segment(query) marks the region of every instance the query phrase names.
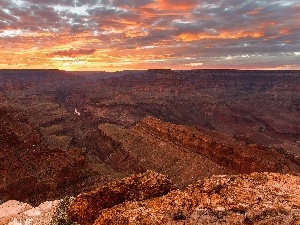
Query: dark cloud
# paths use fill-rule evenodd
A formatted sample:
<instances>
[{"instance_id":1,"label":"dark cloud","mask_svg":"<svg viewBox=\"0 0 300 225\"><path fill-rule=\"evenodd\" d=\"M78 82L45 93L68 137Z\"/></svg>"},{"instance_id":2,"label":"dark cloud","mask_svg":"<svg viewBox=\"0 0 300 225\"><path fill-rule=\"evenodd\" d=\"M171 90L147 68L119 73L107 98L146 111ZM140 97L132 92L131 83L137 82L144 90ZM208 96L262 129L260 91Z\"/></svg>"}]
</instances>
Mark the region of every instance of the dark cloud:
<instances>
[{"instance_id":1,"label":"dark cloud","mask_svg":"<svg viewBox=\"0 0 300 225\"><path fill-rule=\"evenodd\" d=\"M8 26L13 23L17 22L17 18L13 16L8 12L6 12L2 9L0 9L0 21Z\"/></svg>"},{"instance_id":2,"label":"dark cloud","mask_svg":"<svg viewBox=\"0 0 300 225\"><path fill-rule=\"evenodd\" d=\"M201 62L208 65L229 66L250 67L249 60L262 66L264 64L273 66L277 63L281 65L295 64L299 57L300 48L299 41L299 17L300 5L298 0L280 1L236 0L115 0L23 0L23 5L20 0L0 0L0 45L3 52L29 51L24 54L24 61L27 54L33 54L42 55L47 62L47 57L61 56L74 57L91 55L96 58L88 62L101 62L105 60L128 61L128 56L137 66L155 59L163 60L168 66ZM0 59L5 58L4 53L0 53Z\"/></svg>"},{"instance_id":3,"label":"dark cloud","mask_svg":"<svg viewBox=\"0 0 300 225\"><path fill-rule=\"evenodd\" d=\"M83 55L89 55L93 54L96 50L97 49L75 49L77 50L71 49L67 49L69 50L55 51L50 53L49 56L53 57L54 56L58 56L63 57L61 56L68 57L75 57Z\"/></svg>"},{"instance_id":4,"label":"dark cloud","mask_svg":"<svg viewBox=\"0 0 300 225\"><path fill-rule=\"evenodd\" d=\"M10 4L8 0L1 0L0 3L0 8L4 9L8 7Z\"/></svg>"},{"instance_id":5,"label":"dark cloud","mask_svg":"<svg viewBox=\"0 0 300 225\"><path fill-rule=\"evenodd\" d=\"M95 8L87 10L88 15L93 16L91 17L99 19L104 18L109 18L114 19L119 17L127 13L125 10L120 9L116 8L113 8L102 6L98 7Z\"/></svg>"},{"instance_id":6,"label":"dark cloud","mask_svg":"<svg viewBox=\"0 0 300 225\"><path fill-rule=\"evenodd\" d=\"M60 22L61 18L58 13L58 12L53 9L53 8L46 5L34 5L30 6L27 12L28 14L26 15L30 15L31 18L30 19L35 22L38 23L45 22L46 24L44 25L51 23L51 24Z\"/></svg>"},{"instance_id":7,"label":"dark cloud","mask_svg":"<svg viewBox=\"0 0 300 225\"><path fill-rule=\"evenodd\" d=\"M154 2L154 0L112 0L113 4L114 5L120 7L125 6L134 7L138 7L147 5Z\"/></svg>"}]
</instances>

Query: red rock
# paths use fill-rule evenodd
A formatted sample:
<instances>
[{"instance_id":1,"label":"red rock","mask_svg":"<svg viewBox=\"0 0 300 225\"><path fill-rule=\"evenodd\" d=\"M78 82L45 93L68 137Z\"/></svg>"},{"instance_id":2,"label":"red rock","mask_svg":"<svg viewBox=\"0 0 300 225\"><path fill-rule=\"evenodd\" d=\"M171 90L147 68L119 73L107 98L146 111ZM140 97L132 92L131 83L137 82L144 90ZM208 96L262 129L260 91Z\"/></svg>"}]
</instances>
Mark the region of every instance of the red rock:
<instances>
[{"instance_id":1,"label":"red rock","mask_svg":"<svg viewBox=\"0 0 300 225\"><path fill-rule=\"evenodd\" d=\"M24 122L12 111L7 110L0 108L0 149L1 147L0 156L1 163L0 166L0 203L13 199L35 205L47 200L61 197L66 194L78 193L77 187L88 178L89 173L83 153L78 149L72 149L65 151L58 149L51 149L45 148L40 145L39 135L33 126Z\"/></svg>"},{"instance_id":2,"label":"red rock","mask_svg":"<svg viewBox=\"0 0 300 225\"><path fill-rule=\"evenodd\" d=\"M147 199L161 196L167 194L173 187L171 182L166 176L156 173L152 171L147 171L146 173L133 175L129 177L110 183L91 192L81 194L75 198L75 199L68 208L67 212L69 217L72 221L76 222L82 225L93 224L94 221L98 216L103 209L112 207L123 202L130 201Z\"/></svg>"},{"instance_id":3,"label":"red rock","mask_svg":"<svg viewBox=\"0 0 300 225\"><path fill-rule=\"evenodd\" d=\"M198 153L207 157L213 161L238 173L265 172L300 172L300 162L281 152L276 149L258 145L240 145L242 143L225 140L217 139L203 133L192 127L181 125L177 125L159 120L158 118L148 117L136 124L135 129L138 132L151 135L158 140L162 140L179 145L193 152Z\"/></svg>"},{"instance_id":4,"label":"red rock","mask_svg":"<svg viewBox=\"0 0 300 225\"><path fill-rule=\"evenodd\" d=\"M253 173L248 175L213 176L209 179L202 180L182 191L173 191L164 196L142 201L125 202L114 207L102 210L94 225L131 225L154 224L187 224L191 225L202 224L298 224L300 221L300 201L298 196L300 196L300 177L296 176L268 173Z\"/></svg>"}]
</instances>

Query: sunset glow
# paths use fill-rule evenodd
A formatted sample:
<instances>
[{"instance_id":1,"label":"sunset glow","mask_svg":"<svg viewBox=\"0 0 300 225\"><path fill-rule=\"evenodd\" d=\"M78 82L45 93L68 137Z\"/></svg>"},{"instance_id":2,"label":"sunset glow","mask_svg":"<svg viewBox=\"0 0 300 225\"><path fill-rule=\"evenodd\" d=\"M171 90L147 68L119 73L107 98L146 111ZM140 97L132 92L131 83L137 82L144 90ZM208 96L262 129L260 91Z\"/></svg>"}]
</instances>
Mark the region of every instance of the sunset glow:
<instances>
[{"instance_id":1,"label":"sunset glow","mask_svg":"<svg viewBox=\"0 0 300 225\"><path fill-rule=\"evenodd\" d=\"M47 68L55 68L67 70L101 70L112 71L128 69L168 68L177 69L216 68L263 69L300 69L300 19L299 15L300 7L298 0L281 1L231 0L225 1L181 0L35 0L0 0L0 69Z\"/></svg>"}]
</instances>

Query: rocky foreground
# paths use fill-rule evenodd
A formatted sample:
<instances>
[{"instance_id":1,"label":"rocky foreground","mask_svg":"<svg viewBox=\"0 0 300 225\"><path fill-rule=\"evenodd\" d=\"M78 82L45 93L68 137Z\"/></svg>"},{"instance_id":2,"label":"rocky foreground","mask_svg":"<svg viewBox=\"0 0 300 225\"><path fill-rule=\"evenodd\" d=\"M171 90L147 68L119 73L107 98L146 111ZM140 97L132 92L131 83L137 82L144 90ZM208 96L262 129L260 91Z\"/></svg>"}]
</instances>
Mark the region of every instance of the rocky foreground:
<instances>
[{"instance_id":1,"label":"rocky foreground","mask_svg":"<svg viewBox=\"0 0 300 225\"><path fill-rule=\"evenodd\" d=\"M44 203L35 208L27 204L14 201L8 201L0 206L0 224L19 224L74 224L78 223L82 225L121 224L194 224L300 224L300 176L274 173L253 173L246 175L235 175L213 176L208 179L201 180L183 190L175 190L170 180L165 176L148 170L146 173L134 175L108 184L88 193L83 193L76 197L71 203L65 200Z\"/></svg>"},{"instance_id":2,"label":"rocky foreground","mask_svg":"<svg viewBox=\"0 0 300 225\"><path fill-rule=\"evenodd\" d=\"M3 225L9 224L10 225L25 225L35 224L44 225L48 225L52 218L55 214L57 207L60 201L59 200L55 201L48 201L43 203L36 207L31 206L31 205L14 200L10 200L1 205L0 206L0 224Z\"/></svg>"}]
</instances>

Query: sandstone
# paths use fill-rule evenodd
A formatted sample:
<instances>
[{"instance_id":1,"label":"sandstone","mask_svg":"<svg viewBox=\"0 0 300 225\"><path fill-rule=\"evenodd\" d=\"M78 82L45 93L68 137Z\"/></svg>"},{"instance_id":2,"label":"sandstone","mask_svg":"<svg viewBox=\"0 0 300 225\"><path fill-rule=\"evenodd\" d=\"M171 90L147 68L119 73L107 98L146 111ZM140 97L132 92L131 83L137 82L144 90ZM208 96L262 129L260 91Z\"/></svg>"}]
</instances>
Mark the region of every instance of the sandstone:
<instances>
[{"instance_id":1,"label":"sandstone","mask_svg":"<svg viewBox=\"0 0 300 225\"><path fill-rule=\"evenodd\" d=\"M53 201L47 201L43 203L36 207L32 207L31 205L13 200L10 200L0 205L0 224L3 225L48 225L50 222L54 214L55 214L56 208L60 201L59 200Z\"/></svg>"},{"instance_id":2,"label":"sandstone","mask_svg":"<svg viewBox=\"0 0 300 225\"><path fill-rule=\"evenodd\" d=\"M207 157L214 162L222 166L239 174L241 173L262 172L279 172L283 173L290 172L300 172L300 164L299 160L294 159L274 148L267 148L269 147L254 144L252 145L243 145L239 142L228 140L217 139L198 130L193 127L189 126L172 124L153 117L146 117L134 126L134 130L142 134L152 135L157 140L161 140L166 142L169 144L175 143L175 144L192 152Z\"/></svg>"},{"instance_id":3,"label":"sandstone","mask_svg":"<svg viewBox=\"0 0 300 225\"><path fill-rule=\"evenodd\" d=\"M100 132L93 133L92 140L94 140L87 145L87 151L103 161L115 170L126 174L141 173L147 170L152 170L169 176L174 184L180 188L184 188L188 185L195 182L200 179L207 178L213 175L220 174L229 174L236 173L227 167L224 167L202 155L191 151L190 149L182 147L182 145L160 138L160 135L154 136L152 134L152 129L139 129L135 126L133 129L125 128L111 124L100 124L98 127ZM161 120L162 127L164 124Z\"/></svg>"},{"instance_id":4,"label":"sandstone","mask_svg":"<svg viewBox=\"0 0 300 225\"><path fill-rule=\"evenodd\" d=\"M36 127L32 124L26 123L20 115L8 109L0 108L0 158L1 162L0 167L0 204L12 199L30 204L36 206L45 201L61 198L68 194L77 194L82 191L77 189L78 185L82 187L89 177L91 173L83 153L80 149L70 149L67 151L60 149L50 149L41 145L39 135Z\"/></svg>"},{"instance_id":5,"label":"sandstone","mask_svg":"<svg viewBox=\"0 0 300 225\"><path fill-rule=\"evenodd\" d=\"M97 218L101 211L106 208L110 208L118 204L129 201L140 201L146 199L157 197L167 194L173 187L171 181L165 176L161 174L156 173L152 171L148 171L142 174L138 174L110 183L91 192L81 194L75 198L67 210L68 215L71 220L78 223L82 225L93 224L94 220Z\"/></svg>"},{"instance_id":6,"label":"sandstone","mask_svg":"<svg viewBox=\"0 0 300 225\"><path fill-rule=\"evenodd\" d=\"M142 201L125 202L116 206L102 210L94 225L107 224L116 225L120 224L124 225L155 224L223 224L298 224L300 220L300 203L299 199L300 193L300 177L296 176L270 173L253 173L249 175L240 175L214 176L209 179L202 180L182 191L173 191L164 196Z\"/></svg>"}]
</instances>

